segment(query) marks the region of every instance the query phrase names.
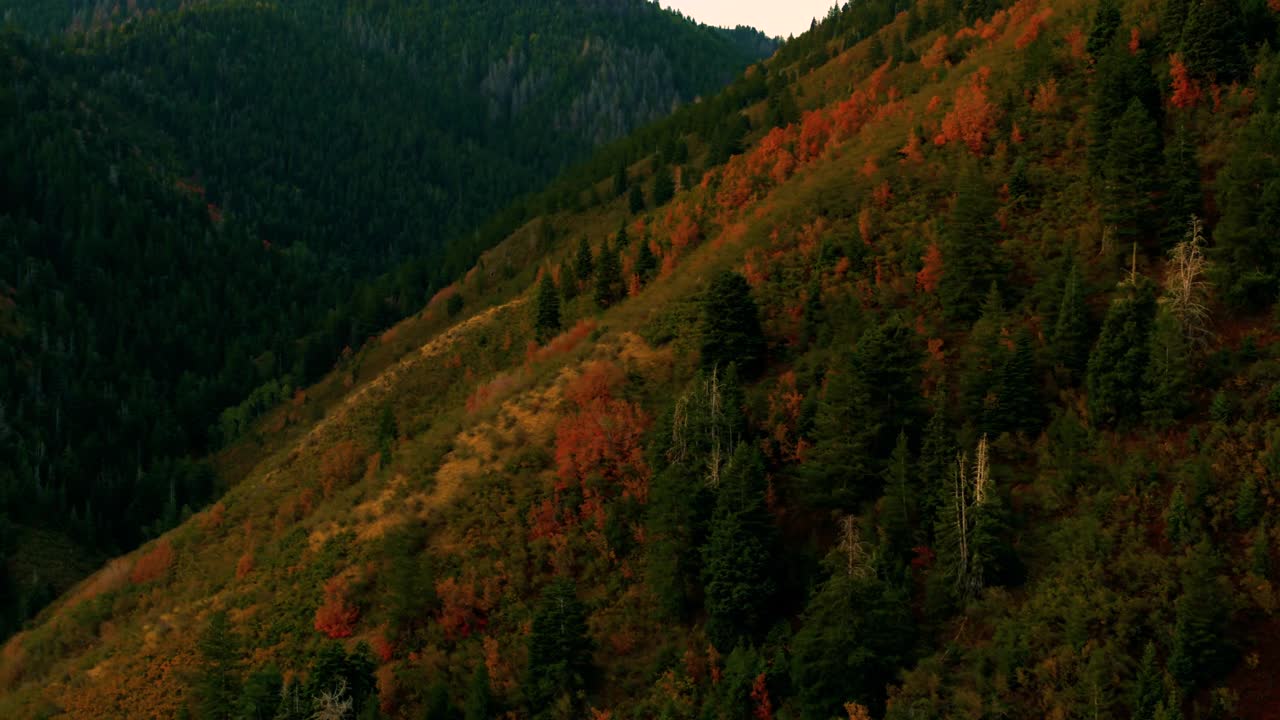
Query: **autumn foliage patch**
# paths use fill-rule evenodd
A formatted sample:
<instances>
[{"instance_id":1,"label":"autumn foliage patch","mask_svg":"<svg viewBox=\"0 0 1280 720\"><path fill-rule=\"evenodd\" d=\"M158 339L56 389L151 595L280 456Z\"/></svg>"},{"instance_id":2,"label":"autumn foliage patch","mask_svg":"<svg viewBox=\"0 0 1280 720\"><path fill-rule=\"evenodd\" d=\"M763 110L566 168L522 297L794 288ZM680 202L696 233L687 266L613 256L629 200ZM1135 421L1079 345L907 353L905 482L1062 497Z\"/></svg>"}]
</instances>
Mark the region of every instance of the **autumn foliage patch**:
<instances>
[{"instance_id":1,"label":"autumn foliage patch","mask_svg":"<svg viewBox=\"0 0 1280 720\"><path fill-rule=\"evenodd\" d=\"M314 622L315 629L333 639L347 638L353 635L355 625L360 615L359 608L349 599L350 589L349 582L339 575L327 581L324 588L324 602L317 610Z\"/></svg>"},{"instance_id":2,"label":"autumn foliage patch","mask_svg":"<svg viewBox=\"0 0 1280 720\"><path fill-rule=\"evenodd\" d=\"M141 584L151 582L165 575L173 565L175 555L172 547L167 539L162 539L150 550L139 558L135 564L130 574L130 581L136 584Z\"/></svg>"}]
</instances>

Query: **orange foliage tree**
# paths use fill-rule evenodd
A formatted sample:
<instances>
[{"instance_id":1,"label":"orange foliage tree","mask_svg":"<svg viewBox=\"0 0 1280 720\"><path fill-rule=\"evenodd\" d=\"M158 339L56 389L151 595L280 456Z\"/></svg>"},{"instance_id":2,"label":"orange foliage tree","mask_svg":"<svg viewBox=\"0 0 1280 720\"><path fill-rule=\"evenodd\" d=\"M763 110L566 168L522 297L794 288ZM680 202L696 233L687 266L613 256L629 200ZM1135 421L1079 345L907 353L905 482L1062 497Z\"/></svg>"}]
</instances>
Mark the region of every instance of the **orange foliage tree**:
<instances>
[{"instance_id":1,"label":"orange foliage tree","mask_svg":"<svg viewBox=\"0 0 1280 720\"><path fill-rule=\"evenodd\" d=\"M1170 98L1170 104L1178 108L1189 108L1198 104L1202 96L1202 91L1198 83L1191 75L1180 55L1175 53L1170 56L1170 69L1172 94Z\"/></svg>"},{"instance_id":2,"label":"orange foliage tree","mask_svg":"<svg viewBox=\"0 0 1280 720\"><path fill-rule=\"evenodd\" d=\"M941 280L943 269L942 253L938 245L935 241L929 245L922 258L923 266L916 276L916 286L926 293L931 293L935 292Z\"/></svg>"},{"instance_id":3,"label":"orange foliage tree","mask_svg":"<svg viewBox=\"0 0 1280 720\"><path fill-rule=\"evenodd\" d=\"M349 600L350 588L348 581L340 575L325 582L324 591L325 601L317 610L314 621L315 629L333 639L351 637L360 615L359 608Z\"/></svg>"},{"instance_id":4,"label":"orange foliage tree","mask_svg":"<svg viewBox=\"0 0 1280 720\"><path fill-rule=\"evenodd\" d=\"M130 580L136 584L151 582L165 575L173 565L175 555L172 547L168 539L162 539L150 550L139 558L135 564L130 574Z\"/></svg>"},{"instance_id":5,"label":"orange foliage tree","mask_svg":"<svg viewBox=\"0 0 1280 720\"><path fill-rule=\"evenodd\" d=\"M456 578L451 577L437 582L436 591L441 603L439 623L447 638L452 641L469 637L473 633L487 626L486 610L473 582L461 582Z\"/></svg>"},{"instance_id":6,"label":"orange foliage tree","mask_svg":"<svg viewBox=\"0 0 1280 720\"><path fill-rule=\"evenodd\" d=\"M958 141L964 143L974 155L981 154L987 139L994 130L996 123L996 106L987 99L987 83L990 73L990 68L984 66L974 73L966 84L957 89L953 108L943 119L940 145Z\"/></svg>"},{"instance_id":7,"label":"orange foliage tree","mask_svg":"<svg viewBox=\"0 0 1280 720\"><path fill-rule=\"evenodd\" d=\"M772 702L768 691L766 674L762 672L754 680L750 694L753 707L752 717L756 720L773 720L774 716Z\"/></svg>"},{"instance_id":8,"label":"orange foliage tree","mask_svg":"<svg viewBox=\"0 0 1280 720\"><path fill-rule=\"evenodd\" d=\"M320 473L323 492L326 498L330 497L334 491L350 484L359 478L364 466L364 457L362 452L352 440L345 440L337 444L324 453L321 459Z\"/></svg>"}]
</instances>

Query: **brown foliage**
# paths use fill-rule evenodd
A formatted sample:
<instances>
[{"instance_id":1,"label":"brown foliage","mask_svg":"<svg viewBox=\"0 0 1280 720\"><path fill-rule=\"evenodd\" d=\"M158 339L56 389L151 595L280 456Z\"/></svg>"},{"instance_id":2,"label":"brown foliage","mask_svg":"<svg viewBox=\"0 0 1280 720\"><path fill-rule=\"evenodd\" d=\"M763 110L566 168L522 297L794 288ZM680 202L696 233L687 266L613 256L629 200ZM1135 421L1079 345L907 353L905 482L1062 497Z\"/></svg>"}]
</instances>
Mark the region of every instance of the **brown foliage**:
<instances>
[{"instance_id":1,"label":"brown foliage","mask_svg":"<svg viewBox=\"0 0 1280 720\"><path fill-rule=\"evenodd\" d=\"M241 579L245 578L253 571L255 564L255 559L252 551L246 551L240 558L237 564L236 571L236 578Z\"/></svg>"},{"instance_id":2,"label":"brown foliage","mask_svg":"<svg viewBox=\"0 0 1280 720\"><path fill-rule=\"evenodd\" d=\"M361 449L352 440L345 440L337 444L324 453L321 459L320 474L324 497L328 498L337 490L348 486L359 478L364 468L365 458Z\"/></svg>"},{"instance_id":3,"label":"brown foliage","mask_svg":"<svg viewBox=\"0 0 1280 720\"><path fill-rule=\"evenodd\" d=\"M135 585L150 582L165 575L173 565L175 555L171 545L167 539L162 539L153 546L151 550L141 556L134 566L130 574L130 579Z\"/></svg>"},{"instance_id":4,"label":"brown foliage","mask_svg":"<svg viewBox=\"0 0 1280 720\"><path fill-rule=\"evenodd\" d=\"M348 581L343 576L337 576L327 581L324 588L325 601L317 610L314 622L315 629L334 639L350 637L354 634L354 627L360 616L359 608L349 600L350 587Z\"/></svg>"}]
</instances>

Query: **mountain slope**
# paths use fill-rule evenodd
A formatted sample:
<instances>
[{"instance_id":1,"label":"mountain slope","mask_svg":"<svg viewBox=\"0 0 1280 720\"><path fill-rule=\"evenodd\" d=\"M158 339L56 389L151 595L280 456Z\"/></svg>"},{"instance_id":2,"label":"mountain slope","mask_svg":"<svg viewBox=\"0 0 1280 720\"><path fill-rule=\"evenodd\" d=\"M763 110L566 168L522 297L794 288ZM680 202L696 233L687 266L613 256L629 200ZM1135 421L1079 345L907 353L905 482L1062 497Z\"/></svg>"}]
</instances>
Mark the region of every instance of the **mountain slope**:
<instances>
[{"instance_id":1,"label":"mountain slope","mask_svg":"<svg viewBox=\"0 0 1280 720\"><path fill-rule=\"evenodd\" d=\"M1263 717L1276 705L1268 667L1275 655L1274 536L1277 270L1266 243L1280 155L1280 65L1259 42L1277 31L1273 10L1203 4L1155 23L1148 8L1058 0L960 12L920 5L855 45L836 17L757 73L766 90L743 110L730 102L717 124L741 127L734 151L695 182L656 151L693 116L672 118L623 181L682 187L667 203L612 194L611 177L577 191L613 199L532 218L417 314L347 358L332 376L262 419L259 439L229 448L217 462L245 478L217 505L140 552L115 562L54 606L3 651L8 715L217 712L206 678L229 678L244 712L307 717L315 699L339 686L369 715L448 717L452 703L474 714L555 717L1171 717L1171 713ZM1218 15L1229 40L1197 48L1203 14ZM225 673L211 641L234 641L241 667ZM690 157L704 162L720 149L689 135ZM467 297L456 322L447 311L454 296Z\"/></svg>"},{"instance_id":2,"label":"mountain slope","mask_svg":"<svg viewBox=\"0 0 1280 720\"><path fill-rule=\"evenodd\" d=\"M422 18L397 4L245 3L237 0L122 8L74 31L47 38L7 30L0 40L5 111L0 239L8 322L0 333L0 429L3 558L9 570L0 633L8 633L93 564L156 536L220 493L229 481L193 459L239 437L259 414L325 374L346 347L357 346L416 308L468 267L491 239L474 231L480 222L601 144L725 83L761 50L642 2L546 5L537 13L518 3L438 7ZM470 54L472 67L465 73L446 62L447 53ZM22 3L19 18L67 3ZM60 557L33 573L21 556ZM591 112L603 99L614 109L607 117ZM450 26L447 44L432 35ZM489 119L494 102L508 109Z\"/></svg>"}]
</instances>

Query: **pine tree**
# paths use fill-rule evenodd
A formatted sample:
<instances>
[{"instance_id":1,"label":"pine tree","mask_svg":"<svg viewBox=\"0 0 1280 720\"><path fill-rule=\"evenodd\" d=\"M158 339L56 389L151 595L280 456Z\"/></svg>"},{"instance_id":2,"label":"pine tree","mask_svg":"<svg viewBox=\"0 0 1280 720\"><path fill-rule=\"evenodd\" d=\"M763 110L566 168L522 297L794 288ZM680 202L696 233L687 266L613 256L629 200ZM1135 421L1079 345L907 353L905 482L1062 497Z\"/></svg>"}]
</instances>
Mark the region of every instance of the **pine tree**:
<instances>
[{"instance_id":1,"label":"pine tree","mask_svg":"<svg viewBox=\"0 0 1280 720\"><path fill-rule=\"evenodd\" d=\"M579 282L576 277L577 269L573 259L566 258L561 265L559 276L561 278L560 287L563 302L569 302L576 298L579 292L580 288Z\"/></svg>"},{"instance_id":2,"label":"pine tree","mask_svg":"<svg viewBox=\"0 0 1280 720\"><path fill-rule=\"evenodd\" d=\"M1241 482L1236 494L1234 514L1237 526L1244 531L1254 527L1261 517L1263 508L1263 500L1261 496L1257 481L1253 476L1249 475Z\"/></svg>"},{"instance_id":3,"label":"pine tree","mask_svg":"<svg viewBox=\"0 0 1280 720\"><path fill-rule=\"evenodd\" d=\"M1271 550L1270 535L1267 525L1264 521L1255 529L1250 551L1250 570L1252 574L1262 579L1269 579L1271 568Z\"/></svg>"},{"instance_id":4,"label":"pine tree","mask_svg":"<svg viewBox=\"0 0 1280 720\"><path fill-rule=\"evenodd\" d=\"M950 480L950 470L958 451L946 414L946 387L940 384L935 391L936 398L931 416L925 427L921 448L919 467L922 488L921 509L921 526L931 534L940 511L950 504L952 490Z\"/></svg>"},{"instance_id":5,"label":"pine tree","mask_svg":"<svg viewBox=\"0 0 1280 720\"><path fill-rule=\"evenodd\" d=\"M1088 163L1091 174L1098 176L1102 175L1111 146L1113 128L1128 109L1132 100L1139 100L1150 116L1157 116L1162 106L1162 98L1159 86L1151 70L1149 61L1142 57L1131 54L1123 42L1116 40L1097 59L1089 120L1090 139L1088 149Z\"/></svg>"},{"instance_id":6,"label":"pine tree","mask_svg":"<svg viewBox=\"0 0 1280 720\"><path fill-rule=\"evenodd\" d=\"M463 716L465 720L489 720L495 716L497 710L493 700L489 674L485 663L480 663L473 674L468 687Z\"/></svg>"},{"instance_id":7,"label":"pine tree","mask_svg":"<svg viewBox=\"0 0 1280 720\"><path fill-rule=\"evenodd\" d=\"M739 274L724 270L713 279L703 298L701 324L701 365L706 370L735 364L744 377L752 377L761 369L765 356L765 342L760 325L758 309L747 281Z\"/></svg>"},{"instance_id":8,"label":"pine tree","mask_svg":"<svg viewBox=\"0 0 1280 720\"><path fill-rule=\"evenodd\" d=\"M1189 353L1181 328L1175 318L1163 307L1158 313L1150 337L1149 363L1145 374L1142 401L1144 417L1156 427L1169 427L1190 410L1190 395L1192 387Z\"/></svg>"},{"instance_id":9,"label":"pine tree","mask_svg":"<svg viewBox=\"0 0 1280 720\"><path fill-rule=\"evenodd\" d=\"M1091 324L1082 277L1073 259L1069 264L1053 333L1052 345L1057 362L1069 373L1070 380L1078 383L1083 377L1088 361L1092 337Z\"/></svg>"},{"instance_id":10,"label":"pine tree","mask_svg":"<svg viewBox=\"0 0 1280 720\"><path fill-rule=\"evenodd\" d=\"M617 251L607 242L602 246L596 267L594 300L600 308L607 308L618 302L625 295L625 288L622 281L621 272Z\"/></svg>"},{"instance_id":11,"label":"pine tree","mask_svg":"<svg viewBox=\"0 0 1280 720\"><path fill-rule=\"evenodd\" d=\"M1216 179L1217 199L1221 209L1221 218L1214 232L1215 284L1225 291L1226 298L1235 308L1262 309L1275 301L1280 277L1280 244L1275 243L1272 229L1280 226L1280 113L1270 112L1253 116L1238 137L1236 147Z\"/></svg>"},{"instance_id":12,"label":"pine tree","mask_svg":"<svg viewBox=\"0 0 1280 720\"><path fill-rule=\"evenodd\" d=\"M194 688L200 718L210 720L231 720L240 694L240 668L239 643L226 613L220 611L213 614L198 641L197 648L201 657L201 669Z\"/></svg>"},{"instance_id":13,"label":"pine tree","mask_svg":"<svg viewBox=\"0 0 1280 720\"><path fill-rule=\"evenodd\" d=\"M809 602L804 613L802 625L792 644L791 677L796 687L801 717L826 720L842 713L846 703L855 702L868 707L877 718L883 712L886 688L895 680L899 667L911 660L916 630L910 607L909 594L903 588L881 579L869 568L849 573L843 561L834 562L831 575Z\"/></svg>"},{"instance_id":14,"label":"pine tree","mask_svg":"<svg viewBox=\"0 0 1280 720\"><path fill-rule=\"evenodd\" d=\"M1156 649L1154 643L1148 642L1145 648L1134 687L1133 712L1133 720L1153 720L1157 709L1164 699L1164 688L1163 677L1156 658Z\"/></svg>"},{"instance_id":15,"label":"pine tree","mask_svg":"<svg viewBox=\"0 0 1280 720\"><path fill-rule=\"evenodd\" d=\"M635 269L642 282L647 282L652 279L658 268L658 262L656 257L653 252L647 239L642 239L640 242L635 265Z\"/></svg>"},{"instance_id":16,"label":"pine tree","mask_svg":"<svg viewBox=\"0 0 1280 720\"><path fill-rule=\"evenodd\" d=\"M1040 429L1043 418L1043 403L1035 369L1035 360L1030 333L1024 328L1017 334L1014 350L1008 354L1000 373L999 386L999 410L1001 431L1034 433Z\"/></svg>"},{"instance_id":17,"label":"pine tree","mask_svg":"<svg viewBox=\"0 0 1280 720\"><path fill-rule=\"evenodd\" d=\"M1186 122L1179 122L1172 139L1166 146L1164 155L1163 184L1166 192L1161 204L1161 210L1166 222L1163 234L1167 243L1175 243L1185 238L1187 218L1203 216L1203 198L1200 180L1200 167L1197 155L1197 144L1192 131Z\"/></svg>"},{"instance_id":18,"label":"pine tree","mask_svg":"<svg viewBox=\"0 0 1280 720\"><path fill-rule=\"evenodd\" d=\"M1087 373L1088 404L1091 422L1096 426L1117 424L1133 419L1141 408L1141 394L1148 363L1150 344L1149 340L1155 307L1155 302L1150 287L1139 279L1138 284L1125 284L1109 309L1099 338L1090 356Z\"/></svg>"},{"instance_id":19,"label":"pine tree","mask_svg":"<svg viewBox=\"0 0 1280 720\"><path fill-rule=\"evenodd\" d=\"M633 184L630 189L628 199L628 205L630 214L634 215L643 212L646 208L644 196L643 192L639 184Z\"/></svg>"},{"instance_id":20,"label":"pine tree","mask_svg":"<svg viewBox=\"0 0 1280 720\"><path fill-rule=\"evenodd\" d=\"M961 179L955 202L943 230L942 245L944 268L939 286L939 295L944 311L949 318L971 320L977 317L981 301L991 286L1002 277L1004 265L1000 257L999 228L996 218L997 200L993 190L988 186L976 166L971 166Z\"/></svg>"},{"instance_id":21,"label":"pine tree","mask_svg":"<svg viewBox=\"0 0 1280 720\"><path fill-rule=\"evenodd\" d=\"M993 283L990 287L983 303L981 315L972 327L962 351L960 360L959 397L964 416L973 419L978 425L981 432L998 435L1000 428L998 401L1001 370L1008 352L1003 342L1005 317L1002 300L997 286Z\"/></svg>"},{"instance_id":22,"label":"pine tree","mask_svg":"<svg viewBox=\"0 0 1280 720\"><path fill-rule=\"evenodd\" d=\"M595 265L590 247L586 238L581 236L575 258L574 275L581 286L585 286L591 281L594 276L595 270Z\"/></svg>"},{"instance_id":23,"label":"pine tree","mask_svg":"<svg viewBox=\"0 0 1280 720\"><path fill-rule=\"evenodd\" d=\"M1155 218L1153 197L1161 169L1159 130L1140 100L1134 98L1112 128L1103 169L1102 213L1104 221L1114 229L1115 235L1127 245L1130 241L1143 240L1151 236Z\"/></svg>"},{"instance_id":24,"label":"pine tree","mask_svg":"<svg viewBox=\"0 0 1280 720\"><path fill-rule=\"evenodd\" d=\"M912 461L905 432L900 432L892 455L889 460L884 479L885 494L881 501L880 515L886 546L893 558L906 559L918 540L916 532L919 527L918 500L921 494L917 485L917 475L913 472Z\"/></svg>"},{"instance_id":25,"label":"pine tree","mask_svg":"<svg viewBox=\"0 0 1280 720\"><path fill-rule=\"evenodd\" d=\"M399 430L394 411L390 403L385 403L379 418L377 433L377 443L382 462L384 465L390 462L399 434Z\"/></svg>"},{"instance_id":26,"label":"pine tree","mask_svg":"<svg viewBox=\"0 0 1280 720\"><path fill-rule=\"evenodd\" d=\"M1182 34L1190 4L1189 0L1165 0L1164 6L1161 12L1159 25L1160 31L1160 43L1164 56L1177 52L1180 48Z\"/></svg>"},{"instance_id":27,"label":"pine tree","mask_svg":"<svg viewBox=\"0 0 1280 720\"><path fill-rule=\"evenodd\" d=\"M620 253L630 246L630 238L627 231L625 220L620 225L614 239L614 246Z\"/></svg>"},{"instance_id":28,"label":"pine tree","mask_svg":"<svg viewBox=\"0 0 1280 720\"><path fill-rule=\"evenodd\" d=\"M1120 10L1116 0L1101 0L1098 4L1093 23L1086 45L1087 52L1096 59L1113 43L1122 20Z\"/></svg>"},{"instance_id":29,"label":"pine tree","mask_svg":"<svg viewBox=\"0 0 1280 720\"><path fill-rule=\"evenodd\" d=\"M664 163L660 165L655 172L652 191L652 207L660 208L671 200L675 192L674 182L670 166Z\"/></svg>"},{"instance_id":30,"label":"pine tree","mask_svg":"<svg viewBox=\"0 0 1280 720\"><path fill-rule=\"evenodd\" d=\"M374 676L376 663L367 644L362 642L348 654L341 643L335 641L324 646L312 662L307 682L301 693L303 699L312 699L327 693L336 696L350 697L352 713L358 718L369 704L377 706L377 688ZM309 713L301 717L312 717Z\"/></svg>"},{"instance_id":31,"label":"pine tree","mask_svg":"<svg viewBox=\"0 0 1280 720\"><path fill-rule=\"evenodd\" d=\"M541 716L558 701L566 700L575 707L579 704L578 694L587 688L593 674L592 659L592 644L587 632L585 609L578 599L576 587L571 580L562 579L554 582L545 589L532 623L528 644L528 665L524 687L531 714L536 717Z\"/></svg>"},{"instance_id":32,"label":"pine tree","mask_svg":"<svg viewBox=\"0 0 1280 720\"><path fill-rule=\"evenodd\" d=\"M277 667L268 665L255 671L246 679L238 701L236 715L237 720L273 720L284 688L283 677Z\"/></svg>"},{"instance_id":33,"label":"pine tree","mask_svg":"<svg viewBox=\"0 0 1280 720\"><path fill-rule=\"evenodd\" d=\"M756 638L769 625L769 613L776 587L774 576L774 560L776 532L765 504L766 486L763 463L758 451L745 442L738 446L716 492L716 503L704 552L703 578L707 619L707 634L718 649L725 650L734 647L739 640Z\"/></svg>"},{"instance_id":34,"label":"pine tree","mask_svg":"<svg viewBox=\"0 0 1280 720\"><path fill-rule=\"evenodd\" d=\"M549 272L545 272L539 284L535 305L535 337L538 343L545 343L559 332L561 328L560 301L560 294Z\"/></svg>"},{"instance_id":35,"label":"pine tree","mask_svg":"<svg viewBox=\"0 0 1280 720\"><path fill-rule=\"evenodd\" d=\"M1192 520L1182 485L1178 483L1171 494L1169 504L1165 514L1166 536L1170 543L1176 546L1186 544L1190 541L1193 530Z\"/></svg>"},{"instance_id":36,"label":"pine tree","mask_svg":"<svg viewBox=\"0 0 1280 720\"><path fill-rule=\"evenodd\" d=\"M1217 679L1231 667L1233 660L1233 651L1226 638L1231 612L1226 599L1231 597L1217 574L1217 563L1207 541L1199 543L1189 557L1182 581L1182 593L1176 602L1175 625L1168 669L1184 690L1192 690L1205 682Z\"/></svg>"},{"instance_id":37,"label":"pine tree","mask_svg":"<svg viewBox=\"0 0 1280 720\"><path fill-rule=\"evenodd\" d=\"M447 684L437 681L431 685L427 692L426 698L424 702L424 720L454 720L455 714L455 709L449 696L449 688Z\"/></svg>"},{"instance_id":38,"label":"pine tree","mask_svg":"<svg viewBox=\"0 0 1280 720\"><path fill-rule=\"evenodd\" d=\"M615 173L613 181L613 196L618 197L626 193L628 188L628 180L627 167L625 163L620 163Z\"/></svg>"},{"instance_id":39,"label":"pine tree","mask_svg":"<svg viewBox=\"0 0 1280 720\"><path fill-rule=\"evenodd\" d=\"M1182 31L1180 53L1188 68L1194 76L1225 84L1240 77L1245 67L1244 46L1245 40L1238 3L1231 0L1193 0L1190 4Z\"/></svg>"}]
</instances>

